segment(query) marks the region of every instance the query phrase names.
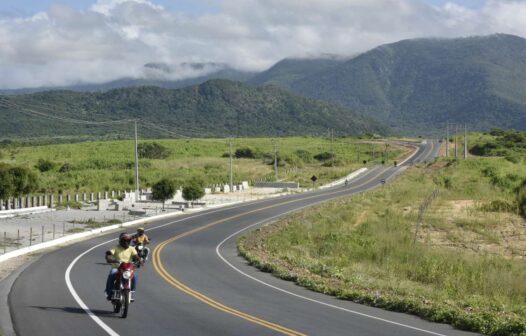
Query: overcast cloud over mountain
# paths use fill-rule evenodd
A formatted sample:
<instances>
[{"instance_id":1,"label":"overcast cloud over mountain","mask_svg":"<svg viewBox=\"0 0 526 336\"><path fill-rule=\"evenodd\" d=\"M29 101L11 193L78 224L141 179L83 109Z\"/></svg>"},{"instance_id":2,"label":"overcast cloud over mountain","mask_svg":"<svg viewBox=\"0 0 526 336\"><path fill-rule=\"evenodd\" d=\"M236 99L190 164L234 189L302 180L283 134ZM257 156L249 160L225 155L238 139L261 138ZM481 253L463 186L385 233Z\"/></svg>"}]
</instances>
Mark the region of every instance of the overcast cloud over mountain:
<instances>
[{"instance_id":1,"label":"overcast cloud over mountain","mask_svg":"<svg viewBox=\"0 0 526 336\"><path fill-rule=\"evenodd\" d=\"M201 12L181 11L166 8L155 1L137 0L98 0L86 9L81 10L69 5L53 4L47 11L29 15L0 15L0 89L97 83L123 78L144 78L152 75L144 64L155 62L173 65L176 70L163 74L168 81L203 75L216 70L214 66L196 69L192 67L177 68L177 64L192 63L224 64L244 71L262 71L285 57L313 57L323 54L354 55L382 44L415 37L452 37L501 33L508 33L526 37L526 1L489 0L477 7L464 5L460 2L428 2L413 0L242 0L224 0L214 3L214 10ZM206 6L208 1L203 0L199 3Z\"/></svg>"}]
</instances>

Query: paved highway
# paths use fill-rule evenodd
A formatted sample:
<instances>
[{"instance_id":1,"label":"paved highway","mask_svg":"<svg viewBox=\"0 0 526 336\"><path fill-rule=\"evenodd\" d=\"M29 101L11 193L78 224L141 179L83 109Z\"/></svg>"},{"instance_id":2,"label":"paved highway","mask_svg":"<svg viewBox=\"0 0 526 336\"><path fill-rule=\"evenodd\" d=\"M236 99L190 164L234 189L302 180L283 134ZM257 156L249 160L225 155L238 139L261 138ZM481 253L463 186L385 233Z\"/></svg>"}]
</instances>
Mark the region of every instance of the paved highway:
<instances>
[{"instance_id":1,"label":"paved highway","mask_svg":"<svg viewBox=\"0 0 526 336\"><path fill-rule=\"evenodd\" d=\"M15 282L9 295L9 301L14 327L18 335L26 336L43 335L291 335L469 335L447 325L431 323L409 315L386 311L336 299L306 290L290 282L282 281L249 266L237 254L235 247L236 237L244 231L288 213L321 202L374 188L382 180L391 178L412 163L433 159L437 154L439 145L435 140L419 146L418 152L401 167L374 167L347 185L313 192L270 199L192 214L173 220L158 221L148 226L148 234L153 240L151 261L139 271L138 292L127 319L122 319L113 314L103 292L105 282L109 267L104 261L104 252L116 243L116 233L79 243L45 255L25 270Z\"/></svg>"}]
</instances>

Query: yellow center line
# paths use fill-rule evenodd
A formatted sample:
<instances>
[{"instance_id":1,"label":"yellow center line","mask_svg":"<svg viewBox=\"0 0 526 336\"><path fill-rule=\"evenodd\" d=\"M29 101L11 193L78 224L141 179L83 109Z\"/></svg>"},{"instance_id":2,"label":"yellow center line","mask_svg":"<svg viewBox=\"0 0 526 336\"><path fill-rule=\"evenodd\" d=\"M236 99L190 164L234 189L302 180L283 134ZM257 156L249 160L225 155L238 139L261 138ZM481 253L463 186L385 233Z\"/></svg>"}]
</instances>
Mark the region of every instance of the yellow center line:
<instances>
[{"instance_id":1,"label":"yellow center line","mask_svg":"<svg viewBox=\"0 0 526 336\"><path fill-rule=\"evenodd\" d=\"M369 183L387 171L390 168L385 168L378 174L359 185L351 187L341 190L292 200L252 210L225 218L191 230L182 233L162 242L156 246L153 252L153 262L154 268L159 275L170 284L185 293L216 309L265 327L283 334L293 336L306 336L305 334L287 328L242 312L222 304L191 288L181 282L171 275L164 267L161 261L161 253L166 246L182 238L207 229L213 226L244 216L280 206L288 204L302 201L318 197L323 197L336 194L343 193L359 188Z\"/></svg>"}]
</instances>

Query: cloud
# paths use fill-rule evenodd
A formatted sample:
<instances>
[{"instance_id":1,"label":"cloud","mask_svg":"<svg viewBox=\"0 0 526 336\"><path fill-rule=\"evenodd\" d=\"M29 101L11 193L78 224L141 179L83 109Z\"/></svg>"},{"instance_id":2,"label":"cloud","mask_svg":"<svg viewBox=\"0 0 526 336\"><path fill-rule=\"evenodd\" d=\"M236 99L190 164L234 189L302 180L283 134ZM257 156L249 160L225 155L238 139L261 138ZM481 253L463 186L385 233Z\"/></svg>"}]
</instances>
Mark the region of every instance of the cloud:
<instances>
[{"instance_id":1,"label":"cloud","mask_svg":"<svg viewBox=\"0 0 526 336\"><path fill-rule=\"evenodd\" d=\"M476 9L464 7L452 1L441 6L431 6L417 0L222 0L216 12L188 13L170 11L150 0L99 0L86 10L80 11L64 5L53 5L48 11L28 17L0 16L0 88L38 87L103 82L121 78L140 78L160 75L143 66L153 62L169 64L174 70L167 75L172 79L203 75L203 70L178 65L185 63L205 63L226 64L242 70L263 70L282 58L291 57L312 57L323 54L353 55L382 44L415 37L452 37L489 34L499 32L526 36L526 5L524 1L488 0L484 6Z\"/></svg>"}]
</instances>

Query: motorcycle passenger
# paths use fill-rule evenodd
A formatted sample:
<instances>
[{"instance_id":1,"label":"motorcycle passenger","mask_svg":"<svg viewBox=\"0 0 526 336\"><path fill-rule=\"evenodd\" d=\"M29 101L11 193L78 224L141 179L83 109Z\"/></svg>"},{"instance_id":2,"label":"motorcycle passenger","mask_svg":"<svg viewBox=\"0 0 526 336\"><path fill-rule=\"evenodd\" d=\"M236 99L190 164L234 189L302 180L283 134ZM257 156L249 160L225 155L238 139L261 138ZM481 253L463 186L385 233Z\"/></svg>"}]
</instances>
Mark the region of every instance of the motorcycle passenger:
<instances>
[{"instance_id":1,"label":"motorcycle passenger","mask_svg":"<svg viewBox=\"0 0 526 336\"><path fill-rule=\"evenodd\" d=\"M140 262L140 259L135 248L131 247L130 244L132 240L132 236L127 233L122 233L119 237L119 244L115 246L110 250L106 252L106 261L111 264L112 267L107 279L106 287L106 291L107 299L111 301L112 293L112 289L119 267L122 262ZM135 291L136 286L137 282L137 275L136 273L132 280L131 286L131 290Z\"/></svg>"},{"instance_id":2,"label":"motorcycle passenger","mask_svg":"<svg viewBox=\"0 0 526 336\"><path fill-rule=\"evenodd\" d=\"M150 239L149 238L145 233L145 229L141 227L137 229L137 233L133 236L133 242L134 246L138 246L141 245L143 246L144 260L146 261L148 258L150 250L146 245L150 243Z\"/></svg>"}]
</instances>

